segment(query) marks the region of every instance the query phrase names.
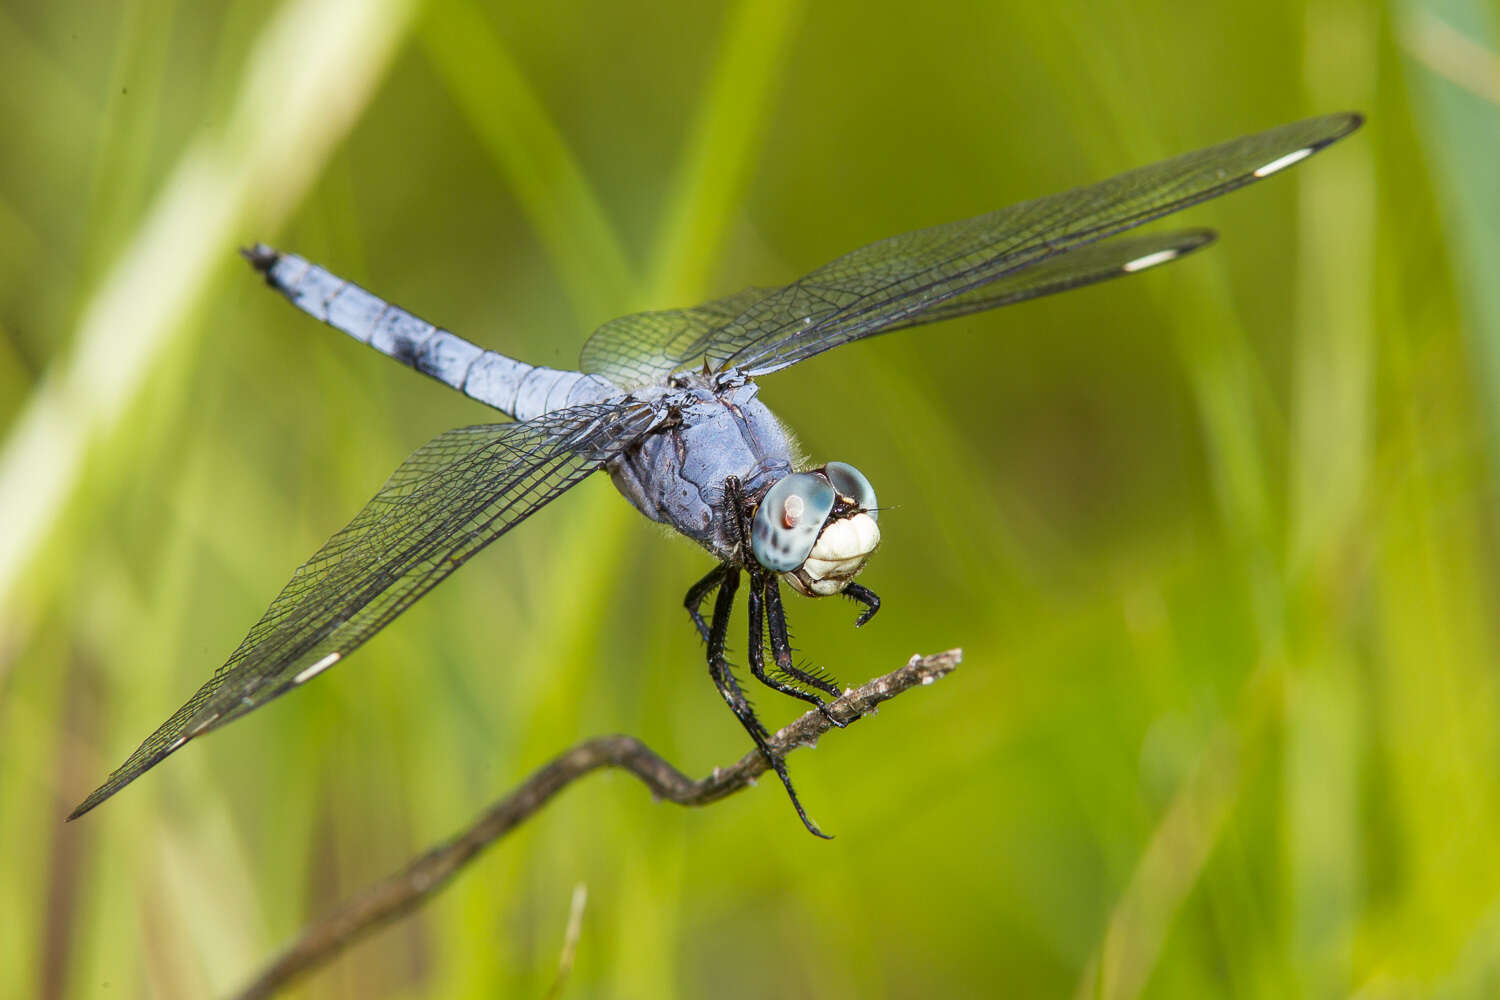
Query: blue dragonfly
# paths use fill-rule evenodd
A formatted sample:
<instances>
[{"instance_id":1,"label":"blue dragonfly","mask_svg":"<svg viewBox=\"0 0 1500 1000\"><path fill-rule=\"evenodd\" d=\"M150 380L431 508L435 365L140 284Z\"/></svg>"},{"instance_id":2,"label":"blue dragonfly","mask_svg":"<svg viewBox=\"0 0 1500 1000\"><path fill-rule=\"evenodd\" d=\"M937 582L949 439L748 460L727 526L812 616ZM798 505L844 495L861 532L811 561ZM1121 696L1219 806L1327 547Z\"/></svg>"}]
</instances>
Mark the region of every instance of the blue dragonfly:
<instances>
[{"instance_id":1,"label":"blue dragonfly","mask_svg":"<svg viewBox=\"0 0 1500 1000\"><path fill-rule=\"evenodd\" d=\"M763 685L823 709L841 690L828 676L799 668L793 660L780 584L810 598L842 593L864 607L855 624L864 625L881 605L875 593L855 580L881 539L875 489L854 466L834 460L799 469L788 431L757 397L757 380L835 347L882 333L942 321L1151 269L1208 245L1216 235L1204 228L1122 235L1140 225L1278 173L1353 132L1363 121L1355 112L1302 120L1145 166L1091 185L869 244L782 286L753 288L690 308L638 313L608 321L584 343L577 371L535 366L480 347L397 307L301 257L258 245L243 253L268 283L309 315L512 419L446 431L414 452L358 514L300 566L221 668L71 813L70 820L90 810L190 741L265 704L336 665L480 550L600 468L638 511L701 544L715 564L686 594L686 609L705 642L709 674L723 698L780 778L807 830L823 836L802 808L787 771L725 657L726 636L742 576L747 582L749 672Z\"/></svg>"}]
</instances>

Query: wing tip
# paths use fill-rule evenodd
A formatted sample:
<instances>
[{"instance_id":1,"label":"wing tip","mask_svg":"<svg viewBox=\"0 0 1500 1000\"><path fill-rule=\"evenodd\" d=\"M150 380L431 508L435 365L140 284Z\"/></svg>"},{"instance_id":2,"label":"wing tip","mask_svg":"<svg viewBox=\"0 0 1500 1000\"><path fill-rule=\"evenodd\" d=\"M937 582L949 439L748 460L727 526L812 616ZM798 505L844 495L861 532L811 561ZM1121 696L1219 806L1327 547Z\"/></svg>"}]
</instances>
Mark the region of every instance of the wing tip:
<instances>
[{"instance_id":1,"label":"wing tip","mask_svg":"<svg viewBox=\"0 0 1500 1000\"><path fill-rule=\"evenodd\" d=\"M1217 241L1219 236L1218 231L1210 227L1191 227L1177 231L1181 254L1190 253L1208 246Z\"/></svg>"},{"instance_id":2,"label":"wing tip","mask_svg":"<svg viewBox=\"0 0 1500 1000\"><path fill-rule=\"evenodd\" d=\"M1175 232L1175 239L1173 243L1174 254L1171 259L1176 260L1197 252L1210 246L1217 242L1219 235L1217 230L1207 227L1192 227Z\"/></svg>"},{"instance_id":3,"label":"wing tip","mask_svg":"<svg viewBox=\"0 0 1500 1000\"><path fill-rule=\"evenodd\" d=\"M1365 123L1366 117L1361 111L1347 110L1317 116L1292 123L1285 128L1307 135L1310 131L1312 137L1304 141L1300 148L1290 152L1287 165L1299 161L1324 149L1357 131Z\"/></svg>"},{"instance_id":4,"label":"wing tip","mask_svg":"<svg viewBox=\"0 0 1500 1000\"><path fill-rule=\"evenodd\" d=\"M81 817L103 803L186 744L191 738L190 734L179 737L163 749L155 750L139 760L134 759L144 750L144 745L92 792L66 816L65 822L71 822ZM207 727L200 727L200 732Z\"/></svg>"},{"instance_id":5,"label":"wing tip","mask_svg":"<svg viewBox=\"0 0 1500 1000\"><path fill-rule=\"evenodd\" d=\"M1337 112L1324 116L1322 120L1328 122L1330 126L1328 134L1322 139L1313 145L1314 151L1320 150L1358 130L1366 122L1366 117L1362 112L1353 110Z\"/></svg>"},{"instance_id":6,"label":"wing tip","mask_svg":"<svg viewBox=\"0 0 1500 1000\"><path fill-rule=\"evenodd\" d=\"M1218 238L1217 230L1205 227L1194 227L1141 236L1133 239L1127 238L1117 246L1130 249L1134 256L1116 265L1119 271L1102 275L1095 280L1102 280L1120 274L1132 274L1151 269L1180 259L1213 244Z\"/></svg>"},{"instance_id":7,"label":"wing tip","mask_svg":"<svg viewBox=\"0 0 1500 1000\"><path fill-rule=\"evenodd\" d=\"M65 822L71 822L81 817L95 808L111 797L118 791L135 779L133 775L129 780L116 784L113 778L109 779L90 794L66 816Z\"/></svg>"}]
</instances>

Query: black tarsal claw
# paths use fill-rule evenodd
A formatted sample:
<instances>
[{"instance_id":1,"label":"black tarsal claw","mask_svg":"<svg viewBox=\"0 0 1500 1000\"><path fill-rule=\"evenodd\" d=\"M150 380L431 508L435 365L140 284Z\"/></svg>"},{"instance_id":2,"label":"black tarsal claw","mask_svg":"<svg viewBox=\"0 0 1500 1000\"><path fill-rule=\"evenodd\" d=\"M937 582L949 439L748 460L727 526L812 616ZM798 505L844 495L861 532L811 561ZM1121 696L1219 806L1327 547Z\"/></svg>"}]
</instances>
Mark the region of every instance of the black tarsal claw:
<instances>
[{"instance_id":1,"label":"black tarsal claw","mask_svg":"<svg viewBox=\"0 0 1500 1000\"><path fill-rule=\"evenodd\" d=\"M768 747L762 746L762 752L778 775L782 782L791 800L795 810L807 830L815 836L827 840L833 839L832 835L824 833L811 819L807 814L794 790L784 763L781 758L771 751Z\"/></svg>"},{"instance_id":2,"label":"black tarsal claw","mask_svg":"<svg viewBox=\"0 0 1500 1000\"><path fill-rule=\"evenodd\" d=\"M879 609L881 604L879 597L872 591L860 584L851 582L846 587L844 591L845 596L866 606L867 610L860 614L855 623L856 628L861 627L871 619Z\"/></svg>"}]
</instances>

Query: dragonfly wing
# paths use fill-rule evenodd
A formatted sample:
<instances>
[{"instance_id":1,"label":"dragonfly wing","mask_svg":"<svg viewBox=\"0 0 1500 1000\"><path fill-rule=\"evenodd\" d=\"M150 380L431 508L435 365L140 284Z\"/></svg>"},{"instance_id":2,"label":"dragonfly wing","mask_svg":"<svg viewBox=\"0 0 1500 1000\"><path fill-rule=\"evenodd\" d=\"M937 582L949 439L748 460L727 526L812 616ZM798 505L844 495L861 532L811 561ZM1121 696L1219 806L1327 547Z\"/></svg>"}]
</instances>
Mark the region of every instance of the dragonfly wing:
<instances>
[{"instance_id":1,"label":"dragonfly wing","mask_svg":"<svg viewBox=\"0 0 1500 1000\"><path fill-rule=\"evenodd\" d=\"M685 309L654 311L631 314L611 320L597 329L582 347L580 361L581 371L604 376L626 390L662 383L669 375L696 360L702 358L702 343L711 332L727 325L761 299L780 292L781 288L749 288L730 296Z\"/></svg>"},{"instance_id":2,"label":"dragonfly wing","mask_svg":"<svg viewBox=\"0 0 1500 1000\"><path fill-rule=\"evenodd\" d=\"M852 252L751 305L733 321L705 336L702 348L711 365L737 367L754 376L772 372L847 342L925 321L920 317L949 300L1070 251L1236 189L1288 167L1354 131L1363 121L1358 114L1344 113L1299 121L1145 166L1092 185L1024 202L978 217L886 239Z\"/></svg>"},{"instance_id":3,"label":"dragonfly wing","mask_svg":"<svg viewBox=\"0 0 1500 1000\"><path fill-rule=\"evenodd\" d=\"M1173 259L1207 242L1209 237L1178 233L1084 250L1091 244L1279 172L1356 130L1363 121L1357 113L1342 113L1292 123L1142 167L1092 185L1024 202L981 216L885 239L854 251L783 287L751 290L693 309L626 316L602 327L585 347L584 369L612 375L612 366L658 380L667 374L704 364L717 369L735 367L758 377L853 340L1024 300L1125 274Z\"/></svg>"},{"instance_id":4,"label":"dragonfly wing","mask_svg":"<svg viewBox=\"0 0 1500 1000\"><path fill-rule=\"evenodd\" d=\"M474 554L591 473L653 427L658 417L647 405L590 404L566 409L521 423L464 427L445 432L412 454L352 521L299 568L225 664L76 809L70 819L87 812L193 738L245 714L329 668L378 631Z\"/></svg>"},{"instance_id":5,"label":"dragonfly wing","mask_svg":"<svg viewBox=\"0 0 1500 1000\"><path fill-rule=\"evenodd\" d=\"M1209 229L1192 229L1108 239L1059 254L1033 266L1009 273L985 285L945 300L929 309L883 328L884 332L950 319L1064 291L1135 273L1176 260L1212 243L1217 235Z\"/></svg>"}]
</instances>

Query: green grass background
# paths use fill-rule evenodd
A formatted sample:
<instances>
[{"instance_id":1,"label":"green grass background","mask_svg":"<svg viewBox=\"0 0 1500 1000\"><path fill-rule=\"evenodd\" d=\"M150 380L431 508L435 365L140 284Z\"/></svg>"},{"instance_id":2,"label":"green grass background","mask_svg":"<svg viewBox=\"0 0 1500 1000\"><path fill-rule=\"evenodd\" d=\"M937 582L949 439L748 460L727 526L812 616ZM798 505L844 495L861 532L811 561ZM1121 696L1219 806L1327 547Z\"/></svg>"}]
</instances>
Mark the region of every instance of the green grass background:
<instances>
[{"instance_id":1,"label":"green grass background","mask_svg":"<svg viewBox=\"0 0 1500 1000\"><path fill-rule=\"evenodd\" d=\"M297 314L253 278L233 250L258 238L304 254L482 345L567 367L590 329L614 315L786 280L870 239L977 213L1311 113L1361 108L1367 128L1288 174L1181 217L1223 231L1216 249L1146 276L842 349L764 381L762 394L814 457L856 463L880 490L885 544L862 578L886 600L879 619L855 633L848 603L792 600L798 647L848 684L891 669L914 653L963 646L961 670L790 760L804 800L835 841L807 837L773 782L702 811L657 804L629 778L597 775L574 787L418 914L364 942L301 986L303 997L542 996L553 986L573 886L589 888L575 968L561 995L577 997L1486 997L1500 992L1500 705L1494 462L1500 417L1500 125L1495 7L1459 2L813 3L534 4L5 0L0 18L0 672L0 991L9 996L191 997L230 991L311 918L457 828L553 753L598 732L631 732L698 775L743 754L747 740L714 693L679 601L707 557L643 521L599 477L534 517L318 683L190 747L79 823L61 817L219 665L291 572L419 443L488 412ZM756 701L774 724L799 707L767 693Z\"/></svg>"}]
</instances>

